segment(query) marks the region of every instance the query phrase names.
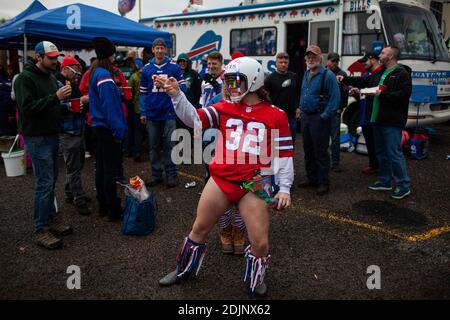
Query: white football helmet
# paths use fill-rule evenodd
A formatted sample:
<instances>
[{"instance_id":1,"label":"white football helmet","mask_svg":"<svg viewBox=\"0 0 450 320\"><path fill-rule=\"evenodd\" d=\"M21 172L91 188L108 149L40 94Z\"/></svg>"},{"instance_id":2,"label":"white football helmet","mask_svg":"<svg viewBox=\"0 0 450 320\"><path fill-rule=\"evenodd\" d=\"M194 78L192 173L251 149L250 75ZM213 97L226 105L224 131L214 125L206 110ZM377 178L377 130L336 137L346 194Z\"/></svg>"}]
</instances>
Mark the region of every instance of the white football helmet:
<instances>
[{"instance_id":1,"label":"white football helmet","mask_svg":"<svg viewBox=\"0 0 450 320\"><path fill-rule=\"evenodd\" d=\"M249 92L254 92L261 88L264 84L264 74L262 65L259 62L252 58L246 57L240 57L229 62L225 67L224 75L225 81L224 85L228 86L227 81L226 82L227 77L237 77L238 81L242 81L241 76L245 79L247 88L246 92L242 93L238 96L231 97L231 102L238 102Z\"/></svg>"}]
</instances>

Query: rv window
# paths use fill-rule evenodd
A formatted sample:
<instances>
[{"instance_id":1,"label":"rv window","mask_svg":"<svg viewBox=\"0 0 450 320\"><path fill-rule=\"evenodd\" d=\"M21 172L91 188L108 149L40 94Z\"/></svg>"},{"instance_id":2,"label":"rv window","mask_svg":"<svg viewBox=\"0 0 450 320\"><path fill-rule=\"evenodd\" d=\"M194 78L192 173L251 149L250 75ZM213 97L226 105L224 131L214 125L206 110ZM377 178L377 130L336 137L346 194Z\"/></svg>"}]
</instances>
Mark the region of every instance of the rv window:
<instances>
[{"instance_id":1,"label":"rv window","mask_svg":"<svg viewBox=\"0 0 450 320\"><path fill-rule=\"evenodd\" d=\"M321 50L321 51L326 53L330 52L329 46L330 40L330 28L318 28L317 31L318 40L317 43Z\"/></svg>"},{"instance_id":2,"label":"rv window","mask_svg":"<svg viewBox=\"0 0 450 320\"><path fill-rule=\"evenodd\" d=\"M343 55L364 55L366 51L372 51L372 41L379 40L385 42L381 29L381 25L374 20L374 13L360 12L353 12L344 14L343 45Z\"/></svg>"},{"instance_id":3,"label":"rv window","mask_svg":"<svg viewBox=\"0 0 450 320\"><path fill-rule=\"evenodd\" d=\"M231 31L230 40L230 55L237 51L241 52L247 56L274 56L276 53L276 48L277 30L273 27L268 28L262 28L240 29L236 29Z\"/></svg>"}]
</instances>

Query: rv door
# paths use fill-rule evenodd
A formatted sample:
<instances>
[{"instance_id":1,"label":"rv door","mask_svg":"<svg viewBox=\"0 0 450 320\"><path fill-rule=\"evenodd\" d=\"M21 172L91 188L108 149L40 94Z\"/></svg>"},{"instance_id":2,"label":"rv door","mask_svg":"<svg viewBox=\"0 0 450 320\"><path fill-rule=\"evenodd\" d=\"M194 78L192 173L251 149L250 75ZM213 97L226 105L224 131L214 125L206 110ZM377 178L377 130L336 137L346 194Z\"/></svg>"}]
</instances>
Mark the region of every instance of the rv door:
<instances>
[{"instance_id":1,"label":"rv door","mask_svg":"<svg viewBox=\"0 0 450 320\"><path fill-rule=\"evenodd\" d=\"M330 21L326 21L316 22L310 21L309 29L310 31L309 44L318 45L320 48L325 58L328 53L333 52L337 52L335 47L336 43L335 38L336 23L335 19ZM327 62L324 58L323 62Z\"/></svg>"}]
</instances>

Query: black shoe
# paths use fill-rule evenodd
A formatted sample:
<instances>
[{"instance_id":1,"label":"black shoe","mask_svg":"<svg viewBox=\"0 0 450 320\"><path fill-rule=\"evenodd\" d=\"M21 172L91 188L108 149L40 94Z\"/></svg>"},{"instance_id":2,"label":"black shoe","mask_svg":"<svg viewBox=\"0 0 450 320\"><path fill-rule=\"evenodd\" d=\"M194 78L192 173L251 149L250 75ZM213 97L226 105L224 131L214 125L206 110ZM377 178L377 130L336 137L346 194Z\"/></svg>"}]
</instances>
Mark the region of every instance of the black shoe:
<instances>
[{"instance_id":1,"label":"black shoe","mask_svg":"<svg viewBox=\"0 0 450 320\"><path fill-rule=\"evenodd\" d=\"M175 270L169 273L159 280L159 285L164 286L170 286L178 283L180 279L177 277L178 273L177 269L175 269Z\"/></svg>"},{"instance_id":2,"label":"black shoe","mask_svg":"<svg viewBox=\"0 0 450 320\"><path fill-rule=\"evenodd\" d=\"M91 213L91 211L90 210L86 204L87 203L82 203L84 204L80 204L76 206L76 208L79 214L82 215L90 215Z\"/></svg>"},{"instance_id":3,"label":"black shoe","mask_svg":"<svg viewBox=\"0 0 450 320\"><path fill-rule=\"evenodd\" d=\"M128 179L127 179L123 176L119 177L116 178L116 182L117 182L122 185L128 185L129 183Z\"/></svg>"},{"instance_id":4,"label":"black shoe","mask_svg":"<svg viewBox=\"0 0 450 320\"><path fill-rule=\"evenodd\" d=\"M145 182L146 187L153 187L159 184L163 183L163 179L159 178L156 178L152 177L150 181L146 183Z\"/></svg>"},{"instance_id":5,"label":"black shoe","mask_svg":"<svg viewBox=\"0 0 450 320\"><path fill-rule=\"evenodd\" d=\"M263 282L255 288L254 294L259 297L263 297L267 296L267 284L266 286L265 282Z\"/></svg>"},{"instance_id":6,"label":"black shoe","mask_svg":"<svg viewBox=\"0 0 450 320\"><path fill-rule=\"evenodd\" d=\"M317 183L313 183L313 182L308 181L306 182L297 183L299 184L297 186L300 188L315 188L319 185Z\"/></svg>"},{"instance_id":7,"label":"black shoe","mask_svg":"<svg viewBox=\"0 0 450 320\"><path fill-rule=\"evenodd\" d=\"M329 186L327 185L319 185L319 188L318 186L316 194L320 196L324 195L328 193L329 193Z\"/></svg>"},{"instance_id":8,"label":"black shoe","mask_svg":"<svg viewBox=\"0 0 450 320\"><path fill-rule=\"evenodd\" d=\"M74 202L74 198L72 197L65 197L65 203L69 204L73 204Z\"/></svg>"},{"instance_id":9,"label":"black shoe","mask_svg":"<svg viewBox=\"0 0 450 320\"><path fill-rule=\"evenodd\" d=\"M108 211L106 205L99 204L99 206L98 213L100 217L103 217L108 215Z\"/></svg>"},{"instance_id":10,"label":"black shoe","mask_svg":"<svg viewBox=\"0 0 450 320\"><path fill-rule=\"evenodd\" d=\"M74 204L74 198L72 197L66 197L65 199L65 203L70 204ZM92 200L89 196L85 196L81 199L84 200L86 202L91 202Z\"/></svg>"},{"instance_id":11,"label":"black shoe","mask_svg":"<svg viewBox=\"0 0 450 320\"><path fill-rule=\"evenodd\" d=\"M177 178L178 177L168 177L167 180L167 185L166 183L167 188L172 188L176 187L178 183Z\"/></svg>"},{"instance_id":12,"label":"black shoe","mask_svg":"<svg viewBox=\"0 0 450 320\"><path fill-rule=\"evenodd\" d=\"M338 166L340 165L334 165L336 166L332 166L331 169L333 172L338 173L342 172L342 169Z\"/></svg>"},{"instance_id":13,"label":"black shoe","mask_svg":"<svg viewBox=\"0 0 450 320\"><path fill-rule=\"evenodd\" d=\"M121 220L121 216L114 215L114 216L109 215L107 220L110 222L120 222Z\"/></svg>"}]
</instances>

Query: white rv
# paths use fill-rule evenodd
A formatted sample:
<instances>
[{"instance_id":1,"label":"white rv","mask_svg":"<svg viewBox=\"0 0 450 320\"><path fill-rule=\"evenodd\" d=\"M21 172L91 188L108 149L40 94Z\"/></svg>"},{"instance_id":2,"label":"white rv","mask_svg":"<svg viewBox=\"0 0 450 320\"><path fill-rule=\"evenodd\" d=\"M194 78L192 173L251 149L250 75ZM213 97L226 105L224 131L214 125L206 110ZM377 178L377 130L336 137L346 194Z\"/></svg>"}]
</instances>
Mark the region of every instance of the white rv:
<instances>
[{"instance_id":1,"label":"white rv","mask_svg":"<svg viewBox=\"0 0 450 320\"><path fill-rule=\"evenodd\" d=\"M421 125L450 121L450 57L435 17L431 11L429 0L316 0L292 0L290 1L267 2L220 9L208 10L143 19L140 22L171 33L173 42L172 55L175 56L182 52L186 52L197 66L205 54L218 49L228 60L233 52L239 51L260 61L268 72L274 70L276 53L282 51L290 53L298 46L299 38L305 38L307 44L316 44L320 46L325 55L330 52L338 52L341 56L341 68L357 76L361 71L361 65L356 61L367 52L388 44L397 44L401 49L401 63L412 68L413 88L407 126L412 128L418 118ZM348 125L351 132L355 132L358 125L359 111L357 103L350 99L348 107L343 116L343 121Z\"/></svg>"}]
</instances>

